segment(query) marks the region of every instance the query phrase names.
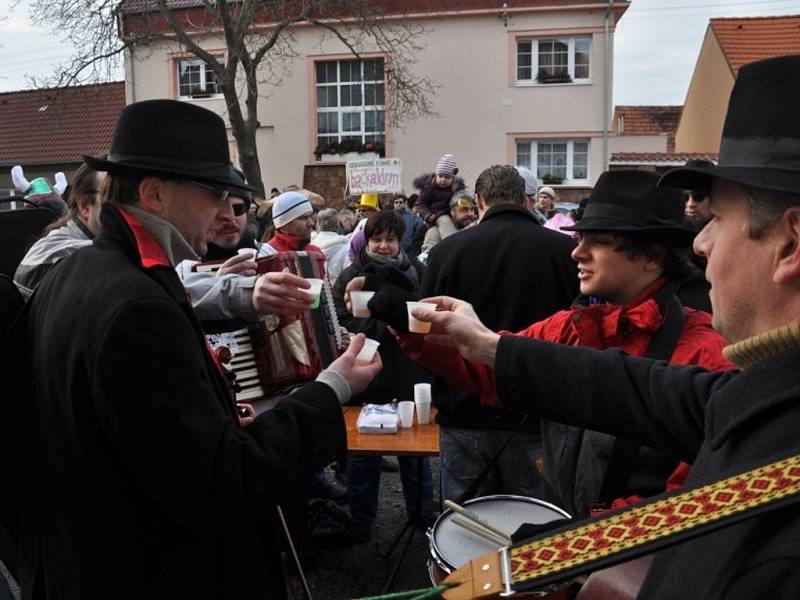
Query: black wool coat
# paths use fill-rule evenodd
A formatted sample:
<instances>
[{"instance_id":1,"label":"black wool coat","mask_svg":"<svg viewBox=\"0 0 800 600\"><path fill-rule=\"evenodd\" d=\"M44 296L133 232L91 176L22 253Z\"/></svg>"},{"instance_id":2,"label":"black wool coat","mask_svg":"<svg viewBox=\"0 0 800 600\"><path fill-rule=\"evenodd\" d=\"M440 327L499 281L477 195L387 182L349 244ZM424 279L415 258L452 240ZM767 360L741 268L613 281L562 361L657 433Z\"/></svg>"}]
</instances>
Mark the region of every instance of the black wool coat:
<instances>
[{"instance_id":1,"label":"black wool coat","mask_svg":"<svg viewBox=\"0 0 800 600\"><path fill-rule=\"evenodd\" d=\"M437 244L430 252L427 270L421 286L421 297L444 295L453 296L470 302L485 325L493 330L518 331L561 310L569 307L578 294L577 268L570 255L576 244L570 237L541 227L529 211L522 206L511 204L500 204L490 208L476 226L460 231ZM439 425L470 428L513 429L519 421L519 416L481 406L477 396L468 395L440 378L433 378L433 400L439 411L437 418ZM526 431L539 432L539 424L534 418L526 424Z\"/></svg>"},{"instance_id":2,"label":"black wool coat","mask_svg":"<svg viewBox=\"0 0 800 600\"><path fill-rule=\"evenodd\" d=\"M106 204L102 214L102 232L94 244L63 261L40 286L32 302L28 327L34 398L29 417L33 424L27 451L29 480L22 526L22 584L25 598L96 599L228 599L279 598L285 595L279 568L280 533L273 526L276 505L309 482L313 473L347 444L341 410L333 391L322 383L310 383L241 430L224 382L205 345L204 336L174 270L159 255L160 249L146 231L135 234L118 208Z\"/></svg>"},{"instance_id":3,"label":"black wool coat","mask_svg":"<svg viewBox=\"0 0 800 600\"><path fill-rule=\"evenodd\" d=\"M663 362L627 356L617 349L601 351L580 347L567 347L514 336L502 336L497 349L495 381L501 404L558 422L589 428L634 440L694 464L685 485L708 482L790 453L800 453L800 347L784 351L738 372L709 373L697 367L669 366ZM800 512L794 503L657 552L638 597L642 599L701 598L705 599L800 598ZM569 373L568 377L552 377L551 373Z\"/></svg>"}]
</instances>

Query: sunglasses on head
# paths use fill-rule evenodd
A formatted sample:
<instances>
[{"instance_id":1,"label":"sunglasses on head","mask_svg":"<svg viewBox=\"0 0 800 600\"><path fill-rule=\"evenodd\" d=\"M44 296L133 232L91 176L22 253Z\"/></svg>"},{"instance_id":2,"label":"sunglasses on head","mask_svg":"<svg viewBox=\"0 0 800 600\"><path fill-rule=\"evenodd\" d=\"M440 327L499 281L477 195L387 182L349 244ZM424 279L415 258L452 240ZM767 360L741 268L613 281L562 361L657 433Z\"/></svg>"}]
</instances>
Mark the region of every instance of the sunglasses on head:
<instances>
[{"instance_id":1,"label":"sunglasses on head","mask_svg":"<svg viewBox=\"0 0 800 600\"><path fill-rule=\"evenodd\" d=\"M473 205L472 201L468 198L464 197L459 197L455 202L455 206L457 206L463 208L468 208L472 206L474 206Z\"/></svg>"}]
</instances>

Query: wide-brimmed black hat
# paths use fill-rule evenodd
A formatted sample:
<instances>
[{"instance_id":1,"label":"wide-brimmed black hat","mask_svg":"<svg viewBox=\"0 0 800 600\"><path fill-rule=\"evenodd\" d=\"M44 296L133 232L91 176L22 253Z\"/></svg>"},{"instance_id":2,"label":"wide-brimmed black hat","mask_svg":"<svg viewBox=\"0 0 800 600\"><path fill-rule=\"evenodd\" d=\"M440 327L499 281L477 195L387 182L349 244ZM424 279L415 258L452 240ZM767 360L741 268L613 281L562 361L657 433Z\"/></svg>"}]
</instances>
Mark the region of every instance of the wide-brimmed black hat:
<instances>
[{"instance_id":1,"label":"wide-brimmed black hat","mask_svg":"<svg viewBox=\"0 0 800 600\"><path fill-rule=\"evenodd\" d=\"M731 94L721 140L718 163L714 166L678 168L665 174L658 185L709 192L714 177L767 190L794 192L800 190L800 90L800 55L780 57L748 64L741 68Z\"/></svg>"},{"instance_id":2,"label":"wide-brimmed black hat","mask_svg":"<svg viewBox=\"0 0 800 600\"><path fill-rule=\"evenodd\" d=\"M602 173L596 183L579 222L573 226L561 227L565 231L604 231L620 233L650 233L654 239L666 238L689 241L694 237L694 232L684 225L684 199L681 191L670 188L661 189L657 187L659 176L651 172L635 170L615 170Z\"/></svg>"},{"instance_id":3,"label":"wide-brimmed black hat","mask_svg":"<svg viewBox=\"0 0 800 600\"><path fill-rule=\"evenodd\" d=\"M253 191L234 171L230 161L225 124L221 117L211 111L188 103L171 100L150 100L130 104L122 110L115 127L110 151L105 160L86 155L82 159L93 169L112 173L144 174L178 176L241 190Z\"/></svg>"}]
</instances>

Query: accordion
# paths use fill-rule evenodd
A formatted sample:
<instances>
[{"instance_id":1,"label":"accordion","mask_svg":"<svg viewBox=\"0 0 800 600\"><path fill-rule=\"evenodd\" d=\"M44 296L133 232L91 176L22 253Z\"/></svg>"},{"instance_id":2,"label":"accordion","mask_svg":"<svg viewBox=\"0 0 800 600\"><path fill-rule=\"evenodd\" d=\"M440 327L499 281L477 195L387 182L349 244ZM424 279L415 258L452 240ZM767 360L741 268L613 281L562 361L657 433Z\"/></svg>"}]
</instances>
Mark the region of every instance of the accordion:
<instances>
[{"instance_id":1,"label":"accordion","mask_svg":"<svg viewBox=\"0 0 800 600\"><path fill-rule=\"evenodd\" d=\"M321 254L304 252L282 252L256 260L258 274L273 272L288 272L306 278L318 278L324 280L318 308L287 317L268 315L242 329L208 336L210 346L223 365L235 374L235 394L237 402L249 402L274 396L287 388L313 380L326 367L335 360L343 349L344 343L333 302L330 284L325 274L325 258ZM199 272L213 272L219 269L221 262L195 264L192 269Z\"/></svg>"}]
</instances>

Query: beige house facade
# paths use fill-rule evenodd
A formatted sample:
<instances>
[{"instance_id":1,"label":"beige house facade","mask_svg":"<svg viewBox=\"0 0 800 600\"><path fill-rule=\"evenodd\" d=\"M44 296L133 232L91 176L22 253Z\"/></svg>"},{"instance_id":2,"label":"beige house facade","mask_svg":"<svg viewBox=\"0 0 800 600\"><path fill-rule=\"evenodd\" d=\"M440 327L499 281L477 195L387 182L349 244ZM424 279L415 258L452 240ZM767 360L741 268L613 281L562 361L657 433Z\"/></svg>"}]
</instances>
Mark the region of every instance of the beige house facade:
<instances>
[{"instance_id":1,"label":"beige house facade","mask_svg":"<svg viewBox=\"0 0 800 600\"><path fill-rule=\"evenodd\" d=\"M784 55L800 53L800 15L788 15L773 17L730 18L715 18L710 20L690 83L681 117L675 136L675 151L681 153L718 153L725 116L731 91L740 67L748 63Z\"/></svg>"},{"instance_id":2,"label":"beige house facade","mask_svg":"<svg viewBox=\"0 0 800 600\"><path fill-rule=\"evenodd\" d=\"M469 2L470 10L420 11L403 16L424 26L423 48L413 68L415 75L432 79L438 87L433 105L438 115L404 123L401 128L391 126L391 98L387 97L383 79L384 55L366 52L358 61L337 41L310 26L296 28L295 56L281 85L260 89L257 144L265 188L302 183L304 166L321 161L314 149L327 143L351 140L385 146L386 156L402 159L404 191L411 194L413 177L432 170L440 154L454 153L465 181L471 187L480 171L491 164L512 164L531 168L541 178L552 180L566 194L584 195L604 169L604 134L611 131L611 86L614 25L628 8L628 2L615 2L611 12L606 2L529 1L501 11L494 2ZM192 102L226 116L224 100L214 89L213 74L177 44L135 49L126 56L126 101L171 98ZM221 38L203 37L201 45L224 61L226 50ZM232 156L237 154L231 137Z\"/></svg>"}]
</instances>

